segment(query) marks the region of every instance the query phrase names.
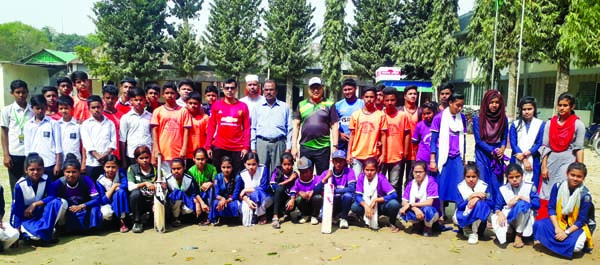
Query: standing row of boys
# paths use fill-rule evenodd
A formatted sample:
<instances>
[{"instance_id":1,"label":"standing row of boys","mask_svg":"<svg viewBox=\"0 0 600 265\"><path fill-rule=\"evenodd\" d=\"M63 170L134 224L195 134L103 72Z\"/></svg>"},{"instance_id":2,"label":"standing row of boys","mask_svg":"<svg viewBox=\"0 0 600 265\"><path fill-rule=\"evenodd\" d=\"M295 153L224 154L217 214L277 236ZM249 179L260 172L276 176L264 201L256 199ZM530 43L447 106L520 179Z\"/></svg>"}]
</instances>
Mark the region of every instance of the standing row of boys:
<instances>
[{"instance_id":1,"label":"standing row of boys","mask_svg":"<svg viewBox=\"0 0 600 265\"><path fill-rule=\"evenodd\" d=\"M344 99L336 103L325 99L320 78L309 80L309 97L299 103L297 111L292 114L288 105L278 100L275 81L265 80L262 95L257 75L246 76L246 98L236 99L237 82L231 78L224 82L222 100L217 101L218 89L210 85L205 89L206 106L191 80L165 84L162 88L165 104L157 102L161 88L154 84L139 89L134 79L122 79L120 91L112 85L103 86L102 97L93 95L85 72L73 72L70 78L60 78L55 86L43 87L41 95L33 95L28 103L28 87L24 81L16 80L10 84L15 103L3 108L0 118L5 165L8 169L13 199L11 224L24 239L52 241L55 225L69 233L96 228L105 220L119 222L121 233L129 230L127 219L132 218L134 232L141 233L152 207L157 170L169 173L163 188L167 189L172 226L180 226L182 216L191 215L189 219L204 225L222 223L227 219L241 217L244 226L267 223L267 211L273 205L272 227L277 228L296 207L301 211L299 222L319 223L324 185L330 181L335 187L334 215L341 228L348 228L348 215L351 210L359 223L377 230L379 215L389 216L391 232L397 232L396 216L414 224L413 228L428 236L436 229L446 231L444 209L450 201L456 203L455 220L471 244L476 244L489 219L500 242L505 243L507 230L512 227L516 234L514 247L523 247L522 237L531 236L559 254L570 257L574 252L592 248L591 238L593 209L590 194L582 182L587 172L583 160L583 124L574 113L575 98L566 93L558 98L558 114L547 124L536 118L537 108L534 97L520 99L518 119L510 124L505 113L503 96L492 89L484 95L479 114L473 120L476 163L465 163L467 121L461 112L465 98L448 83L440 87L441 106L431 101L417 107L418 91L416 85L404 88L404 106L397 108L398 94L395 88L369 87L362 90L362 100L356 96L357 84L350 78L342 83ZM512 151L510 158L504 154L509 137ZM534 224L535 214L550 217ZM157 154L163 154L163 162L156 166ZM78 92L72 98L72 84ZM292 170L296 160L299 172ZM507 168L504 161L511 159Z\"/></svg>"}]
</instances>

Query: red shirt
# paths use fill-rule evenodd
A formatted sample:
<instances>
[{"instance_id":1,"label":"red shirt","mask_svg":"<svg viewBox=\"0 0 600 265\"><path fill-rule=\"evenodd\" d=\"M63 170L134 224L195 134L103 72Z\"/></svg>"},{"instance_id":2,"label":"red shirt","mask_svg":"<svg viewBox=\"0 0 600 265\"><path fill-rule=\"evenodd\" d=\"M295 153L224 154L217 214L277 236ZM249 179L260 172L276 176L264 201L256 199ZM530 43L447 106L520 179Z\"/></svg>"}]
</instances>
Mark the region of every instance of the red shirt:
<instances>
[{"instance_id":1,"label":"red shirt","mask_svg":"<svg viewBox=\"0 0 600 265\"><path fill-rule=\"evenodd\" d=\"M103 111L103 115L107 118L114 123L116 130L117 133L116 134L117 143L116 148L113 153L118 158L120 159L119 148L119 135L120 119L122 115L118 112L114 113L110 113L105 111Z\"/></svg>"},{"instance_id":2,"label":"red shirt","mask_svg":"<svg viewBox=\"0 0 600 265\"><path fill-rule=\"evenodd\" d=\"M119 117L122 116L132 110L132 106L129 104L124 104L120 102L120 100L119 99L115 105L115 107L117 111L120 115Z\"/></svg>"},{"instance_id":3,"label":"red shirt","mask_svg":"<svg viewBox=\"0 0 600 265\"><path fill-rule=\"evenodd\" d=\"M213 145L219 148L232 151L250 150L250 120L248 108L246 104L238 100L233 104L228 104L223 100L219 100L212 105L207 132L207 138L205 148L209 148Z\"/></svg>"},{"instance_id":4,"label":"red shirt","mask_svg":"<svg viewBox=\"0 0 600 265\"><path fill-rule=\"evenodd\" d=\"M81 123L91 117L88 106L87 101L88 100L83 100L78 97L80 96L76 96L72 99L74 99L74 103L73 118L74 118L80 123Z\"/></svg>"}]
</instances>

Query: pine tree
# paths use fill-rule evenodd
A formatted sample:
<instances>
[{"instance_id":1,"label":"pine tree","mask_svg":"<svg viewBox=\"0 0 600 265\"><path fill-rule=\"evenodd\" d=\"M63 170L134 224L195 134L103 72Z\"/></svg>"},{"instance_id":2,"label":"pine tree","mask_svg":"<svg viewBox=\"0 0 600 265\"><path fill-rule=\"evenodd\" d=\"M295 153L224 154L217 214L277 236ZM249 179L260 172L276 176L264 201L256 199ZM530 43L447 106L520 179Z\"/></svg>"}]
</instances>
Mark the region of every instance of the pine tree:
<instances>
[{"instance_id":1,"label":"pine tree","mask_svg":"<svg viewBox=\"0 0 600 265\"><path fill-rule=\"evenodd\" d=\"M391 14L395 13L397 1L387 0L353 0L356 10L355 16L356 24L351 26L349 58L353 72L361 78L374 81L376 69L382 66L393 66L392 55L393 39L392 18Z\"/></svg>"},{"instance_id":2,"label":"pine tree","mask_svg":"<svg viewBox=\"0 0 600 265\"><path fill-rule=\"evenodd\" d=\"M326 10L323 27L321 31L322 38L320 44L320 51L319 60L322 66L322 72L321 77L328 91L330 91L329 96L333 97L339 89L343 75L342 64L348 49L348 28L344 21L345 15L345 0L325 0Z\"/></svg>"},{"instance_id":3,"label":"pine tree","mask_svg":"<svg viewBox=\"0 0 600 265\"><path fill-rule=\"evenodd\" d=\"M199 42L196 39L196 35L189 23L189 20L197 17L202 6L203 0L171 0L174 4L170 10L172 15L184 22L179 26L177 31L173 33L174 39L169 40L169 60L173 65L178 74L189 78L193 78L194 70L195 67L204 61L205 56Z\"/></svg>"},{"instance_id":4,"label":"pine tree","mask_svg":"<svg viewBox=\"0 0 600 265\"><path fill-rule=\"evenodd\" d=\"M267 64L274 76L286 80L286 101L292 108L292 90L294 80L300 78L304 75L306 68L312 64L312 57L310 51L310 47L313 37L315 29L315 24L311 22L314 9L306 0L269 0L269 9L265 15L265 23L267 30L264 46Z\"/></svg>"},{"instance_id":5,"label":"pine tree","mask_svg":"<svg viewBox=\"0 0 600 265\"><path fill-rule=\"evenodd\" d=\"M397 43L394 48L394 56L397 65L401 66L403 75L406 75L406 79L413 80L430 80L433 73L433 65L417 65L419 60L415 58L422 55L412 52L412 40L422 34L425 30L431 14L431 1L427 0L407 0L401 2L396 15L398 19L394 25L394 36L396 36L395 43Z\"/></svg>"},{"instance_id":6,"label":"pine tree","mask_svg":"<svg viewBox=\"0 0 600 265\"><path fill-rule=\"evenodd\" d=\"M93 11L96 17L95 21L99 40L105 44L103 52L108 60L115 66L111 69L121 71L112 76L127 76L136 77L141 80L152 80L157 78L157 70L161 63L166 45L165 30L167 26L165 19L167 15L167 5L166 0L102 0L94 4Z\"/></svg>"},{"instance_id":7,"label":"pine tree","mask_svg":"<svg viewBox=\"0 0 600 265\"><path fill-rule=\"evenodd\" d=\"M214 65L217 75L224 78L232 77L239 78L242 72L257 71L260 69L260 52L259 47L261 40L259 33L260 27L259 21L261 10L259 10L260 0L214 0L211 4L211 8L207 31L203 39L206 54L210 64Z\"/></svg>"}]
</instances>

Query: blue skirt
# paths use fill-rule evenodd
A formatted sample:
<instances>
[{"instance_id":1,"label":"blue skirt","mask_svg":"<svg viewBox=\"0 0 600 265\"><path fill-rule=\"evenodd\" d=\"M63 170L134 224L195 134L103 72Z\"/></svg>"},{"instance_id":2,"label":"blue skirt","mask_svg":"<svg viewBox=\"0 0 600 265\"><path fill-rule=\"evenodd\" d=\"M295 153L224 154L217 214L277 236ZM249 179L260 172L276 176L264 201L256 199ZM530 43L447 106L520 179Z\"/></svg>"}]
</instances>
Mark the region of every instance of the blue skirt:
<instances>
[{"instance_id":1,"label":"blue skirt","mask_svg":"<svg viewBox=\"0 0 600 265\"><path fill-rule=\"evenodd\" d=\"M578 230L572 233L562 242L555 239L555 232L553 224L549 218L546 218L535 222L533 228L533 233L534 239L539 241L543 245L555 253L568 258L572 258L576 242L579 237L583 231L582 229L578 229Z\"/></svg>"},{"instance_id":2,"label":"blue skirt","mask_svg":"<svg viewBox=\"0 0 600 265\"><path fill-rule=\"evenodd\" d=\"M180 190L174 190L168 194L168 198L171 203L173 203L180 200L182 201L182 206L184 205L188 208L194 211L196 210L195 207L194 197L189 196L184 192Z\"/></svg>"},{"instance_id":3,"label":"blue skirt","mask_svg":"<svg viewBox=\"0 0 600 265\"><path fill-rule=\"evenodd\" d=\"M217 211L217 206L219 202L218 200L214 200L212 203L210 212L209 213L209 218L213 223L216 222L219 217L238 217L239 215L239 201L235 200L234 200L225 206L225 208L221 211Z\"/></svg>"},{"instance_id":4,"label":"blue skirt","mask_svg":"<svg viewBox=\"0 0 600 265\"><path fill-rule=\"evenodd\" d=\"M470 225L474 222L478 220L483 221L481 222L486 222L491 212L489 205L482 201L478 201L473 208L469 214L465 216L464 212L468 204L468 200L465 200L457 206L456 217L459 227L465 227Z\"/></svg>"},{"instance_id":5,"label":"blue skirt","mask_svg":"<svg viewBox=\"0 0 600 265\"><path fill-rule=\"evenodd\" d=\"M424 221L430 223L437 213L439 218L439 214L438 211L435 207L429 206L422 206L424 207L420 207L420 209L424 214ZM406 213L402 218L405 222L417 221L417 218L415 213L411 210L410 210L406 212Z\"/></svg>"},{"instance_id":6,"label":"blue skirt","mask_svg":"<svg viewBox=\"0 0 600 265\"><path fill-rule=\"evenodd\" d=\"M504 183L504 178L503 174L497 175L494 172L493 168L491 167L492 163L492 159L490 155L479 149L477 147L475 150L475 155L476 163L480 172L481 179L489 185L490 191L492 197L492 201L496 201L496 196L499 196L499 189ZM500 143L495 145L490 145L495 147L500 147Z\"/></svg>"},{"instance_id":7,"label":"blue skirt","mask_svg":"<svg viewBox=\"0 0 600 265\"><path fill-rule=\"evenodd\" d=\"M249 195L249 199L256 203L257 205L261 205L264 199L268 197L270 197L267 193L260 189L258 189L256 190L250 194Z\"/></svg>"},{"instance_id":8,"label":"blue skirt","mask_svg":"<svg viewBox=\"0 0 600 265\"><path fill-rule=\"evenodd\" d=\"M114 213L118 218L121 218L123 214L126 214L130 212L129 210L128 201L128 196L126 190L120 188L112 195L112 199L111 206Z\"/></svg>"},{"instance_id":9,"label":"blue skirt","mask_svg":"<svg viewBox=\"0 0 600 265\"><path fill-rule=\"evenodd\" d=\"M103 217L99 206L94 206L83 211L76 213L67 210L66 215L66 228L67 232L81 232L89 230L100 226L102 222Z\"/></svg>"},{"instance_id":10,"label":"blue skirt","mask_svg":"<svg viewBox=\"0 0 600 265\"><path fill-rule=\"evenodd\" d=\"M519 200L513 207L510 211L507 217L507 222L509 223L516 219L520 214L524 214L528 212L531 206L531 204L524 201Z\"/></svg>"},{"instance_id":11,"label":"blue skirt","mask_svg":"<svg viewBox=\"0 0 600 265\"><path fill-rule=\"evenodd\" d=\"M200 194L199 194L201 198L204 202L205 203L209 206L210 206L213 198L213 188L211 188L204 192L203 193L200 189Z\"/></svg>"},{"instance_id":12,"label":"blue skirt","mask_svg":"<svg viewBox=\"0 0 600 265\"><path fill-rule=\"evenodd\" d=\"M439 174L436 180L438 184L438 192L440 200L445 201L450 201L457 202L461 200L459 193L457 189L458 184L463 180L463 174L464 168L462 160L460 156L454 158L448 157L448 159L444 166L441 174Z\"/></svg>"},{"instance_id":13,"label":"blue skirt","mask_svg":"<svg viewBox=\"0 0 600 265\"><path fill-rule=\"evenodd\" d=\"M55 225L60 211L62 206L62 200L57 198L51 201L42 207L38 207L33 213L33 217L29 219L23 220L21 224L23 228L33 235L39 237L40 239L48 242L51 241Z\"/></svg>"}]
</instances>

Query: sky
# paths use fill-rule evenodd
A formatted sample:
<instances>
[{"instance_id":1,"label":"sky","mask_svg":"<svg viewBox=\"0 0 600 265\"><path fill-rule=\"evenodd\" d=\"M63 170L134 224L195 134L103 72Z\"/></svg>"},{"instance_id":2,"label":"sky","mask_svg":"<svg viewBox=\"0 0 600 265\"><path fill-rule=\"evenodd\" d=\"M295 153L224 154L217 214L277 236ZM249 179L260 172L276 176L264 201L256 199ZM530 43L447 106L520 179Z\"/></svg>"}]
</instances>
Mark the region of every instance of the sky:
<instances>
[{"instance_id":1,"label":"sky","mask_svg":"<svg viewBox=\"0 0 600 265\"><path fill-rule=\"evenodd\" d=\"M86 35L95 32L95 26L92 19L93 13L92 11L93 3L98 0L54 0L50 1L46 0L42 1L38 0L19 0L15 1L7 0L2 0L2 7L0 10L0 23L19 21L40 29L46 25L60 33ZM319 29L322 24L325 11L325 0L309 0L312 6L316 8L313 18L313 20ZM203 6L199 19L193 21L194 26L197 31L201 32L207 23L210 9L209 4L213 0L204 0ZM472 9L475 0L459 0L459 15L466 13ZM354 11L352 4L347 4L347 22L353 22L352 15ZM264 5L268 1L263 1Z\"/></svg>"}]
</instances>

